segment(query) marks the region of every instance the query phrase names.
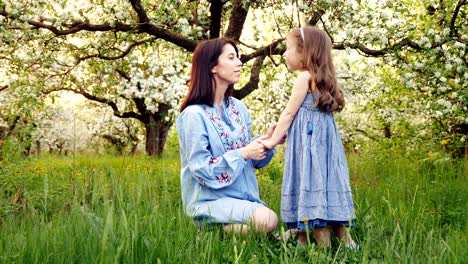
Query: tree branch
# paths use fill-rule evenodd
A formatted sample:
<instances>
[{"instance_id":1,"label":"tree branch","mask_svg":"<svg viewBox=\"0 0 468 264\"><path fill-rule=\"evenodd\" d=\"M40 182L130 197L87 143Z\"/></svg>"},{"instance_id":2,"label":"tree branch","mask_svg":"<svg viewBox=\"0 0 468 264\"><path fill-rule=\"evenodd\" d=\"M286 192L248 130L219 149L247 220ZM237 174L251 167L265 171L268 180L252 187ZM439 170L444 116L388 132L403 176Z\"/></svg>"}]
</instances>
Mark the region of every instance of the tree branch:
<instances>
[{"instance_id":1,"label":"tree branch","mask_svg":"<svg viewBox=\"0 0 468 264\"><path fill-rule=\"evenodd\" d=\"M257 57L251 69L251 72L249 82L242 87L242 88L238 90L234 90L234 97L240 99L242 99L258 88L259 78L260 80L260 73L263 65L264 59L267 57L264 55Z\"/></svg>"},{"instance_id":2,"label":"tree branch","mask_svg":"<svg viewBox=\"0 0 468 264\"><path fill-rule=\"evenodd\" d=\"M241 56L240 60L244 63L254 58L261 56L267 56L283 54L285 50L284 48L279 48L278 45L285 39L278 39L272 43L267 46L260 48L252 53L247 55L241 55Z\"/></svg>"},{"instance_id":3,"label":"tree branch","mask_svg":"<svg viewBox=\"0 0 468 264\"><path fill-rule=\"evenodd\" d=\"M241 0L235 0L233 4L233 7L231 11L231 15L229 19L229 23L228 28L225 34L225 37L230 38L236 41L238 41L240 38L248 12L250 2L245 1Z\"/></svg>"},{"instance_id":4,"label":"tree branch","mask_svg":"<svg viewBox=\"0 0 468 264\"><path fill-rule=\"evenodd\" d=\"M140 33L146 33L165 40L174 44L190 52L194 51L196 46L198 43L197 42L184 37L183 36L166 29L162 28L151 23L147 23L145 28L142 26L138 28Z\"/></svg>"},{"instance_id":5,"label":"tree branch","mask_svg":"<svg viewBox=\"0 0 468 264\"><path fill-rule=\"evenodd\" d=\"M115 60L120 59L124 57L128 54L129 54L132 49L137 46L144 44L148 42L151 42L157 39L158 38L152 38L146 39L141 41L135 42L128 46L126 50L123 51L122 50L120 55L112 57L99 54L93 54L82 57L79 57L78 60L81 61L92 58L99 58L105 60Z\"/></svg>"},{"instance_id":6,"label":"tree branch","mask_svg":"<svg viewBox=\"0 0 468 264\"><path fill-rule=\"evenodd\" d=\"M222 1L218 0L213 0L211 1L210 10L210 15L211 13L210 22L210 39L214 38L218 38L220 35L221 25L222 13L222 9L224 4Z\"/></svg>"},{"instance_id":7,"label":"tree branch","mask_svg":"<svg viewBox=\"0 0 468 264\"><path fill-rule=\"evenodd\" d=\"M322 9L319 9L315 11L314 10L311 17L307 23L312 26L316 26L319 21L321 21L322 17L325 13L326 12Z\"/></svg>"},{"instance_id":8,"label":"tree branch","mask_svg":"<svg viewBox=\"0 0 468 264\"><path fill-rule=\"evenodd\" d=\"M116 103L108 99L102 98L91 94L87 92L83 89L81 88L77 89L67 88L56 88L54 89L48 90L43 93L45 94L49 94L53 92L62 91L69 91L74 93L79 94L92 101L93 101L105 104L111 107L115 116L122 118L130 118L141 119L141 115L138 114L134 112L126 112L122 113L120 112Z\"/></svg>"},{"instance_id":9,"label":"tree branch","mask_svg":"<svg viewBox=\"0 0 468 264\"><path fill-rule=\"evenodd\" d=\"M376 57L382 56L386 54L391 50L393 50L401 48L405 46L408 46L417 50L422 50L422 48L415 42L407 38L406 38L390 47L385 48L381 50L376 50L370 49L365 46L361 44L334 44L333 47L334 49L341 50L348 48L356 49L368 55ZM435 47L442 44L437 43L433 43L433 47Z\"/></svg>"},{"instance_id":10,"label":"tree branch","mask_svg":"<svg viewBox=\"0 0 468 264\"><path fill-rule=\"evenodd\" d=\"M468 4L468 1L466 0L460 0L457 4L456 9L455 7L454 12L450 22L450 36L451 36L455 35L456 31L455 27L455 23L459 12L462 6Z\"/></svg>"},{"instance_id":11,"label":"tree branch","mask_svg":"<svg viewBox=\"0 0 468 264\"><path fill-rule=\"evenodd\" d=\"M9 86L7 85L3 85L5 86L0 86L0 92L7 89Z\"/></svg>"},{"instance_id":12,"label":"tree branch","mask_svg":"<svg viewBox=\"0 0 468 264\"><path fill-rule=\"evenodd\" d=\"M119 69L116 69L116 70L122 78L127 79L125 80L130 81L131 79L129 75L123 71Z\"/></svg>"},{"instance_id":13,"label":"tree branch","mask_svg":"<svg viewBox=\"0 0 468 264\"><path fill-rule=\"evenodd\" d=\"M24 20L30 25L38 29L40 28L47 29L52 32L57 36L68 35L82 31L102 31L123 32L146 33L165 40L185 49L188 51L193 52L197 44L197 42L186 38L178 34L149 22L133 25L124 24L117 22L112 27L109 23L99 24L91 24L87 22L79 21L75 21L74 23L67 25L63 25L68 29L61 30L52 25L33 20ZM5 10L0 10L0 15L16 20L20 20L18 16L7 13Z\"/></svg>"},{"instance_id":14,"label":"tree branch","mask_svg":"<svg viewBox=\"0 0 468 264\"><path fill-rule=\"evenodd\" d=\"M13 135L13 130L15 129L19 122L21 118L21 116L20 115L16 115L11 122L11 124L7 124L8 126L9 127L5 128L0 127L0 138L4 138L9 137L12 133Z\"/></svg>"},{"instance_id":15,"label":"tree branch","mask_svg":"<svg viewBox=\"0 0 468 264\"><path fill-rule=\"evenodd\" d=\"M375 141L379 140L379 137L374 135L372 135L366 131L361 129L355 129L355 131L360 133L367 137L368 138Z\"/></svg>"},{"instance_id":16,"label":"tree branch","mask_svg":"<svg viewBox=\"0 0 468 264\"><path fill-rule=\"evenodd\" d=\"M61 35L67 35L71 34L76 33L83 30L90 31L119 31L128 32L134 30L135 26L128 25L120 23L116 23L113 27L109 23L99 24L101 25L91 24L86 22L80 21L75 21L73 24L63 25L69 29L61 30L51 24L47 24L41 21L46 21L46 20L37 21L29 19L23 21L34 27L38 29L41 28L48 29L56 35L60 36ZM14 15L6 12L4 8L0 10L0 15L15 20L21 20L18 15Z\"/></svg>"},{"instance_id":17,"label":"tree branch","mask_svg":"<svg viewBox=\"0 0 468 264\"><path fill-rule=\"evenodd\" d=\"M137 13L139 20L140 23L148 23L149 21L149 19L141 3L141 0L130 0L132 6L136 13Z\"/></svg>"}]
</instances>

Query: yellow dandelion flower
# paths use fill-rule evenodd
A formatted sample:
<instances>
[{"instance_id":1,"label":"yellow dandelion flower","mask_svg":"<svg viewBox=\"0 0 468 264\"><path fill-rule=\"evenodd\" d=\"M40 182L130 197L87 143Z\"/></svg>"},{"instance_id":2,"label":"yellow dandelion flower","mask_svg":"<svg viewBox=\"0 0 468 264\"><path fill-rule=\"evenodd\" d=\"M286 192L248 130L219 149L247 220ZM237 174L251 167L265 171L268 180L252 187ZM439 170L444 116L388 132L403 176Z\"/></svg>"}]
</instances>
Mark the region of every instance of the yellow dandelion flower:
<instances>
[{"instance_id":1,"label":"yellow dandelion flower","mask_svg":"<svg viewBox=\"0 0 468 264\"><path fill-rule=\"evenodd\" d=\"M309 220L307 217L304 217L300 220L305 223Z\"/></svg>"}]
</instances>

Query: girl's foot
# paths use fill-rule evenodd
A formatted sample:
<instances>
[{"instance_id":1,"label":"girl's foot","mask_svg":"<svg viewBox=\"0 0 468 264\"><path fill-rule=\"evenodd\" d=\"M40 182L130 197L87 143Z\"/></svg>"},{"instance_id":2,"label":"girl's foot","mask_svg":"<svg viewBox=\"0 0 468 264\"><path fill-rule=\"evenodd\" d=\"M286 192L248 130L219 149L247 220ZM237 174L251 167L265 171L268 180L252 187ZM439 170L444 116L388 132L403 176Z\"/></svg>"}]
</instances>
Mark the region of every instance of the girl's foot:
<instances>
[{"instance_id":1,"label":"girl's foot","mask_svg":"<svg viewBox=\"0 0 468 264\"><path fill-rule=\"evenodd\" d=\"M277 233L275 234L275 238L282 241L287 241L291 239L294 240L296 239L298 231L297 229L289 229L282 234L282 235Z\"/></svg>"}]
</instances>

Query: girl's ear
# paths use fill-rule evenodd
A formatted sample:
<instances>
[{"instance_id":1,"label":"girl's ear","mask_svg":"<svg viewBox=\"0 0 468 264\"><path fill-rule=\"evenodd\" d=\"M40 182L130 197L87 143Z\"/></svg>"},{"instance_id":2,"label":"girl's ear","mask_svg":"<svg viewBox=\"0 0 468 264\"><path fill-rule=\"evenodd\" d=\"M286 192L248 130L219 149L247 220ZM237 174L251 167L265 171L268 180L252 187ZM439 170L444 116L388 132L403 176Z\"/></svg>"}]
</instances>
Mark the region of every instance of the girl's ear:
<instances>
[{"instance_id":1,"label":"girl's ear","mask_svg":"<svg viewBox=\"0 0 468 264\"><path fill-rule=\"evenodd\" d=\"M211 67L211 71L214 75L216 72L216 70L214 66L212 69Z\"/></svg>"}]
</instances>

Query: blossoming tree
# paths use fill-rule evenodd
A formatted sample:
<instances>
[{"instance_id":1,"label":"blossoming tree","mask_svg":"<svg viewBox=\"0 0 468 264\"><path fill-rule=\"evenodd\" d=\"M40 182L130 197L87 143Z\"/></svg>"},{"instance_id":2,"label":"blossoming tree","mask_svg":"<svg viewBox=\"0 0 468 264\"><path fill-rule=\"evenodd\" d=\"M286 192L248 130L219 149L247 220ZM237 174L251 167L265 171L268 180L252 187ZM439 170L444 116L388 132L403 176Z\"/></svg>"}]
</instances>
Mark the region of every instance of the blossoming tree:
<instances>
[{"instance_id":1,"label":"blossoming tree","mask_svg":"<svg viewBox=\"0 0 468 264\"><path fill-rule=\"evenodd\" d=\"M256 90L251 99L259 104L251 106L261 111L266 103L273 103L279 111L287 96L284 81L289 79L281 65L280 54L284 53L284 34L293 28L305 23L322 27L330 35L335 50L356 50L360 55L379 59L377 66L355 73L356 65L339 75L346 90L355 97L361 97L375 106L367 110L377 113L383 109L382 118L396 111L392 107L383 108L372 99L392 100L393 95L411 94L408 105L416 112L429 103L430 113L425 118L434 123L440 122L440 130L453 135L453 140L462 142L466 127L466 99L466 31L466 0L383 1L367 0L355 1L327 0L273 1L268 0L154 1L144 0L62 1L42 0L38 1L2 0L0 4L0 35L7 45L0 47L0 59L14 66L9 71L22 72L18 79L34 76L39 80L33 86L44 94L60 90L69 90L111 107L116 117L137 119L143 123L146 130L146 152L151 155L162 153L167 131L173 122L179 101L186 92L188 57L200 40L222 36L231 38L239 42L242 52L241 59L247 69L235 96L242 99ZM369 72L390 89L399 89L402 93L386 93L383 87L371 84L363 76ZM380 94L368 98L368 88ZM390 135L396 132L387 126ZM445 87L443 92L437 87Z\"/></svg>"}]
</instances>

